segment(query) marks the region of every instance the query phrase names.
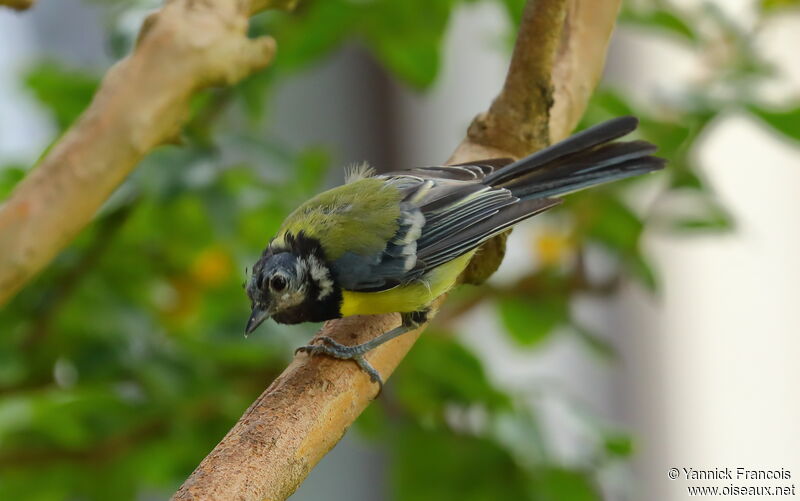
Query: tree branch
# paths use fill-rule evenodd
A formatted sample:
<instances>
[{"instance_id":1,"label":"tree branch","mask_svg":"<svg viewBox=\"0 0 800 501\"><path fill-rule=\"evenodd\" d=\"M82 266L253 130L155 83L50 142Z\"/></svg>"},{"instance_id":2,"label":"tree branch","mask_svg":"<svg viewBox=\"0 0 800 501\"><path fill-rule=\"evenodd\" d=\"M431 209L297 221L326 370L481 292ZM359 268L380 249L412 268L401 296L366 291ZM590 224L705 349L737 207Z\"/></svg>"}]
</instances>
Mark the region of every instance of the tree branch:
<instances>
[{"instance_id":1,"label":"tree branch","mask_svg":"<svg viewBox=\"0 0 800 501\"><path fill-rule=\"evenodd\" d=\"M90 220L100 206L146 154L157 146L175 141L188 117L190 98L204 87L233 83L268 64L275 50L275 42L269 37L250 39L246 36L249 15L262 8L292 6L294 0L173 0L145 20L134 52L110 69L92 103L82 116L52 148L40 163L16 188L10 197L0 208L0 306L4 303L55 256Z\"/></svg>"},{"instance_id":2,"label":"tree branch","mask_svg":"<svg viewBox=\"0 0 800 501\"><path fill-rule=\"evenodd\" d=\"M468 154L472 143L495 149L495 155L504 151L517 158L564 138L572 131L579 121L604 68L606 52L621 2L617 0L602 0L594 2L583 0L549 1L543 0L529 0L523 15L522 26L516 43L504 88L486 113L479 115L470 126L467 137L456 152Z\"/></svg>"},{"instance_id":3,"label":"tree branch","mask_svg":"<svg viewBox=\"0 0 800 501\"><path fill-rule=\"evenodd\" d=\"M338 441L375 395L376 387L354 364L323 357L310 357L301 353L251 406L239 421L203 461L175 495L173 500L282 500L293 493L313 467ZM456 150L448 162L452 164L498 157L520 157L563 137L574 127L602 70L605 51L621 0L536 0L528 2L504 88L487 113L480 115L469 129L468 137ZM346 344L362 343L399 324L399 315L344 318L326 323L318 336L326 335ZM422 328L388 342L369 353L369 361L387 379L422 332ZM494 262L487 266L482 263L500 259L504 243L495 239L491 252L479 252L479 267L493 270Z\"/></svg>"},{"instance_id":4,"label":"tree branch","mask_svg":"<svg viewBox=\"0 0 800 501\"><path fill-rule=\"evenodd\" d=\"M603 0L597 1L569 0L561 47L553 69L554 101L550 113L549 130L551 143L567 137L579 122L595 88L602 77L608 46L622 0Z\"/></svg>"},{"instance_id":5,"label":"tree branch","mask_svg":"<svg viewBox=\"0 0 800 501\"><path fill-rule=\"evenodd\" d=\"M0 6L5 6L18 11L26 10L33 6L36 0L0 0Z\"/></svg>"}]
</instances>

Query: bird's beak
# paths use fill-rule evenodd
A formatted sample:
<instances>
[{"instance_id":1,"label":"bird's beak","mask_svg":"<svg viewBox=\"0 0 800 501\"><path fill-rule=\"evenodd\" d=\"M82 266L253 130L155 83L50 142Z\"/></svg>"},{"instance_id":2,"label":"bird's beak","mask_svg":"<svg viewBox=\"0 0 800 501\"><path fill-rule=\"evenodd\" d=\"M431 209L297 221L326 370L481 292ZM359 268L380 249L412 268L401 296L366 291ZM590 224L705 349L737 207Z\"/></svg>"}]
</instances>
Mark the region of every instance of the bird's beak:
<instances>
[{"instance_id":1,"label":"bird's beak","mask_svg":"<svg viewBox=\"0 0 800 501\"><path fill-rule=\"evenodd\" d=\"M245 335L249 335L251 333L262 323L270 316L271 312L269 308L262 308L257 305L253 307L252 312L248 320L245 330Z\"/></svg>"}]
</instances>

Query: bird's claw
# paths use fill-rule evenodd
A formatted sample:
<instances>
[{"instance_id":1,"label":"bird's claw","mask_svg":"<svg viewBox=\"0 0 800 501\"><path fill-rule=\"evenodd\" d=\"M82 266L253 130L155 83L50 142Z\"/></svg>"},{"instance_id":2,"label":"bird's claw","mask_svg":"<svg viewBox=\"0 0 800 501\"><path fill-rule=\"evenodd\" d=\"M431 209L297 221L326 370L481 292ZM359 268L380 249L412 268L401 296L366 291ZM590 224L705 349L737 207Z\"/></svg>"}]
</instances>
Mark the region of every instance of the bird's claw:
<instances>
[{"instance_id":1,"label":"bird's claw","mask_svg":"<svg viewBox=\"0 0 800 501\"><path fill-rule=\"evenodd\" d=\"M326 336L314 339L322 344L311 344L299 347L295 350L295 354L302 352L308 354L309 356L324 355L343 360L352 360L369 376L371 381L379 385L378 396L381 392L383 387L383 382L381 377L377 370L367 361L364 355L365 350L359 345L353 346L344 345Z\"/></svg>"}]
</instances>

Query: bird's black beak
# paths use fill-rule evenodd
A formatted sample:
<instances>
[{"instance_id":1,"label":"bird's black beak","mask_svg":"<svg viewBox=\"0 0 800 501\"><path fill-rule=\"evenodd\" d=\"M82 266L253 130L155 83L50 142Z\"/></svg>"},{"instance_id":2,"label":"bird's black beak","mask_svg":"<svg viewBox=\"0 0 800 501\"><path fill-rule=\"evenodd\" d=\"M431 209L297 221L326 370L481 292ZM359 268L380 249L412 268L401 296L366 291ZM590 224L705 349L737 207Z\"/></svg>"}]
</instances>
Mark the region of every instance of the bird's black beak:
<instances>
[{"instance_id":1,"label":"bird's black beak","mask_svg":"<svg viewBox=\"0 0 800 501\"><path fill-rule=\"evenodd\" d=\"M258 306L254 306L251 314L248 320L245 330L245 335L249 335L251 333L262 323L269 317L271 313L269 309L260 307Z\"/></svg>"}]
</instances>

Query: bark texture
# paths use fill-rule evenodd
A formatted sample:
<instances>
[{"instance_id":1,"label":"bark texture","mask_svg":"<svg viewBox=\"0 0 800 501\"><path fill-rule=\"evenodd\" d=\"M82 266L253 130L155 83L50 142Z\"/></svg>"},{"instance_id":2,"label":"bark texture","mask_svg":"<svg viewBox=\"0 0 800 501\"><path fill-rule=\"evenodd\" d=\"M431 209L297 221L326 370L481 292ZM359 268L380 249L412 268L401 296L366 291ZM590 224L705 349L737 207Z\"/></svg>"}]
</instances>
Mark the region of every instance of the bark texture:
<instances>
[{"instance_id":1,"label":"bark texture","mask_svg":"<svg viewBox=\"0 0 800 501\"><path fill-rule=\"evenodd\" d=\"M177 140L181 126L188 118L190 97L207 86L231 84L268 64L276 50L272 38L249 39L246 35L249 15L259 10L270 7L289 7L293 2L285 0L172 0L146 20L141 30L135 51L109 70L90 106L0 207L0 306L4 303L49 262L91 219L101 205L146 154L156 147Z\"/></svg>"},{"instance_id":2,"label":"bark texture","mask_svg":"<svg viewBox=\"0 0 800 501\"><path fill-rule=\"evenodd\" d=\"M163 8L149 17L143 26L134 52L109 70L92 104L0 207L0 306L52 259L84 227L106 199L149 150L175 140L187 118L190 98L204 87L233 83L268 64L276 47L271 38L249 39L245 36L249 15L267 8L291 8L297 0L168 0ZM333 447L374 396L377 388L353 363L300 354L266 390L193 473L172 499L235 500L281 500L293 493L316 463ZM478 116L448 162L459 163L497 157L519 158L566 136L576 124L599 77L620 0L528 0L504 87L488 111ZM327 323L320 333L347 344L361 343L399 324L399 315L345 318ZM368 354L371 362L387 380L425 327L391 341ZM489 242L467 270L465 281L478 282L493 272L502 258L505 243L502 237ZM0 5L29 6L33 0L0 0Z\"/></svg>"},{"instance_id":3,"label":"bark texture","mask_svg":"<svg viewBox=\"0 0 800 501\"><path fill-rule=\"evenodd\" d=\"M338 441L375 395L377 387L352 363L300 354L265 391L199 466L174 496L174 500L282 500L292 494L315 465ZM566 136L577 123L602 72L606 50L621 0L529 0L504 87L488 111L478 116L470 127L466 138L447 162L453 164L499 157L519 158ZM366 317L354 317L328 322L318 335L326 335L346 344L362 343L399 324L398 314ZM423 327L382 345L368 354L369 362L387 379L423 331ZM495 239L471 266L466 279L476 281L494 271L502 256L505 241Z\"/></svg>"}]
</instances>

